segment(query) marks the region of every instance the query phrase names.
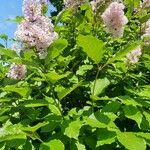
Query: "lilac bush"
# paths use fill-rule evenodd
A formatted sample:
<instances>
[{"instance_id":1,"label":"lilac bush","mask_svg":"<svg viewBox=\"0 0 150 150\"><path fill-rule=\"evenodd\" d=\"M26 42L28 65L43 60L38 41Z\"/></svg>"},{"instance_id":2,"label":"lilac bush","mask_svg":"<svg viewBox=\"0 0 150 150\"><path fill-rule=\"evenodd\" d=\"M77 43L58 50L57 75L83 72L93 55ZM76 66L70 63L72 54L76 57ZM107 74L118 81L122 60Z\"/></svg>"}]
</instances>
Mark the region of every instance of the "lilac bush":
<instances>
[{"instance_id":1,"label":"lilac bush","mask_svg":"<svg viewBox=\"0 0 150 150\"><path fill-rule=\"evenodd\" d=\"M6 46L0 44L0 82L0 149L3 150L95 150L149 150L150 148L150 82L150 53L149 49L150 45L150 24L149 1L145 0L113 0L94 0L90 1L86 0L64 0L64 2L52 0L49 2L46 0L23 0L23 17L16 17L17 29L14 36L12 49L7 47L7 43L9 39L6 35L2 34L0 38L5 41ZM56 6L56 12L52 12L50 18L47 11L50 4Z\"/></svg>"}]
</instances>

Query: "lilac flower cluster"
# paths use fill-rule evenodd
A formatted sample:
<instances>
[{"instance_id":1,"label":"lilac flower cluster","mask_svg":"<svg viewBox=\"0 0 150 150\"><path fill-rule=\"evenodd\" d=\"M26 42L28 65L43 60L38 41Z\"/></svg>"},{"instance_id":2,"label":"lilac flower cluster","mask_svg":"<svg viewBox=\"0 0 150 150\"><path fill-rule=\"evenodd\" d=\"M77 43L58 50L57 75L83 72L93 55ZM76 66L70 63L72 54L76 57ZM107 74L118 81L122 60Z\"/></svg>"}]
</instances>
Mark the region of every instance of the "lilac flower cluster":
<instances>
[{"instance_id":1,"label":"lilac flower cluster","mask_svg":"<svg viewBox=\"0 0 150 150\"><path fill-rule=\"evenodd\" d=\"M7 77L8 77L15 80L20 80L24 79L27 71L26 66L21 64L12 64L8 73L7 72Z\"/></svg>"},{"instance_id":2,"label":"lilac flower cluster","mask_svg":"<svg viewBox=\"0 0 150 150\"><path fill-rule=\"evenodd\" d=\"M40 2L36 0L24 0L23 3L22 11L26 20L31 21L33 21L37 19L37 17L41 15L41 10L42 8Z\"/></svg>"},{"instance_id":3,"label":"lilac flower cluster","mask_svg":"<svg viewBox=\"0 0 150 150\"><path fill-rule=\"evenodd\" d=\"M112 2L102 15L102 18L106 26L106 28L107 32L111 33L114 37L119 37L123 36L124 28L127 23L128 23L128 19L127 18L124 14L124 11L123 11L125 7L122 3L114 2Z\"/></svg>"},{"instance_id":4,"label":"lilac flower cluster","mask_svg":"<svg viewBox=\"0 0 150 150\"><path fill-rule=\"evenodd\" d=\"M143 26L144 33L142 37L144 40L144 45L146 46L150 46L150 18Z\"/></svg>"},{"instance_id":5,"label":"lilac flower cluster","mask_svg":"<svg viewBox=\"0 0 150 150\"><path fill-rule=\"evenodd\" d=\"M131 63L129 64L134 64L138 62L139 60L139 58L142 54L141 47L140 46L138 47L128 54L126 56L126 62Z\"/></svg>"},{"instance_id":6,"label":"lilac flower cluster","mask_svg":"<svg viewBox=\"0 0 150 150\"><path fill-rule=\"evenodd\" d=\"M78 8L81 4L85 3L85 0L64 0L64 4L66 8Z\"/></svg>"},{"instance_id":7,"label":"lilac flower cluster","mask_svg":"<svg viewBox=\"0 0 150 150\"><path fill-rule=\"evenodd\" d=\"M149 19L146 23L145 35L144 33L143 37L150 37L150 21Z\"/></svg>"},{"instance_id":8,"label":"lilac flower cluster","mask_svg":"<svg viewBox=\"0 0 150 150\"><path fill-rule=\"evenodd\" d=\"M57 38L57 33L55 32L53 32L53 25L48 17L43 16L39 16L36 21L32 22L26 20L24 21L19 25L17 30L15 34L17 39L25 43L31 47L36 47L37 51L39 55L40 57L42 52L44 55L44 51L46 54L46 50L49 45Z\"/></svg>"},{"instance_id":9,"label":"lilac flower cluster","mask_svg":"<svg viewBox=\"0 0 150 150\"><path fill-rule=\"evenodd\" d=\"M42 6L43 4L47 4L49 2L46 0L24 0L23 3L23 13L25 18L18 27L16 32L15 33L15 37L17 40L18 41L24 44L24 47L21 49L24 50L28 48L30 48L35 47L40 59L44 59L46 57L47 53L47 49L52 42L58 37L57 33L53 30L54 27L49 18L43 15L42 14ZM20 80L25 78L26 70L26 66L21 64L12 64L8 73L7 76L15 80Z\"/></svg>"},{"instance_id":10,"label":"lilac flower cluster","mask_svg":"<svg viewBox=\"0 0 150 150\"><path fill-rule=\"evenodd\" d=\"M15 34L16 39L26 44L30 47L36 47L38 55L42 59L46 56L47 52L46 50L49 46L58 36L56 32L54 32L53 28L54 28L53 24L52 24L50 19L47 17L42 15L41 10L41 3L40 1L32 0L24 0L23 7L23 11L25 18L25 20L19 25Z\"/></svg>"},{"instance_id":11,"label":"lilac flower cluster","mask_svg":"<svg viewBox=\"0 0 150 150\"><path fill-rule=\"evenodd\" d=\"M144 0L142 4L143 7L150 7L150 0Z\"/></svg>"}]
</instances>

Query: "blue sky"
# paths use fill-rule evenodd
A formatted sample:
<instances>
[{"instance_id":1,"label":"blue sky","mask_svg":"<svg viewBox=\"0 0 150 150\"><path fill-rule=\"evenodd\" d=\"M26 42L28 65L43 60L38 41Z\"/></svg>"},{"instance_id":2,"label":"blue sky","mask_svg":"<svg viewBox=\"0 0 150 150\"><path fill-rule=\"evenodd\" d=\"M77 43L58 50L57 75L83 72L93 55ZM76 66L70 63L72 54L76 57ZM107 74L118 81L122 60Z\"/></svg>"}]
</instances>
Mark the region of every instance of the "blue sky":
<instances>
[{"instance_id":1,"label":"blue sky","mask_svg":"<svg viewBox=\"0 0 150 150\"><path fill-rule=\"evenodd\" d=\"M7 19L12 18L16 17L14 16L18 16L22 15L22 0L0 0L1 4L0 5L0 34L3 33L7 35L11 38L13 38L14 33L16 29L16 24L13 22L7 21ZM2 40L0 40L0 43L2 43Z\"/></svg>"}]
</instances>

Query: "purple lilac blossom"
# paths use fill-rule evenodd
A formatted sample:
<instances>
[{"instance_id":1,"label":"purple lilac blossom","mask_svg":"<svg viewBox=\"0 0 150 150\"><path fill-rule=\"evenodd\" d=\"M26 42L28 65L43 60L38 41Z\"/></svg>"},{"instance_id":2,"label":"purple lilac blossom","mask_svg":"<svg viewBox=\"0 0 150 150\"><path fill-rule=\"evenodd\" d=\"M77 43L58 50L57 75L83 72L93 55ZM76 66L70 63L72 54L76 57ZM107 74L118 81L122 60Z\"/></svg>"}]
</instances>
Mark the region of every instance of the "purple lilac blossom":
<instances>
[{"instance_id":1,"label":"purple lilac blossom","mask_svg":"<svg viewBox=\"0 0 150 150\"><path fill-rule=\"evenodd\" d=\"M110 33L115 37L122 37L123 35L125 25L128 23L128 19L127 18L124 14L124 11L123 11L125 7L122 3L114 2L112 2L102 15L102 18L106 26L106 31Z\"/></svg>"}]
</instances>

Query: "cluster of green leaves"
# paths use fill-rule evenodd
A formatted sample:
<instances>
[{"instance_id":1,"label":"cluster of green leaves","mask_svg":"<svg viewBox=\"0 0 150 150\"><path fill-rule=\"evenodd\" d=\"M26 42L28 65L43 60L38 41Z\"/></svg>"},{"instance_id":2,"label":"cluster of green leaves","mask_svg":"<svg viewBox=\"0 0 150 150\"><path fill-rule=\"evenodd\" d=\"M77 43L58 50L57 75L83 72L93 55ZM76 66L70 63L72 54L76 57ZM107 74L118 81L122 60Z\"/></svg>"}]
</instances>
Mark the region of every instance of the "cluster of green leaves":
<instances>
[{"instance_id":1,"label":"cluster of green leaves","mask_svg":"<svg viewBox=\"0 0 150 150\"><path fill-rule=\"evenodd\" d=\"M84 4L77 10L64 9L59 15L54 17L55 29L59 34L59 39L54 42L48 49L48 55L44 60L40 60L32 49L23 52L18 56L14 50L9 49L1 45L0 50L1 61L0 62L0 148L2 150L33 150L37 149L42 150L107 150L121 150L125 149L134 150L145 150L150 148L150 78L150 57L149 46L145 46L141 38L142 33L141 26L149 19L149 15L145 9L138 13L134 13L134 8L138 8L140 0L124 0L127 7L126 12L129 22L125 29L124 37L117 39L113 39L110 35L105 32L102 22L95 22L95 17L89 4ZM28 70L26 78L20 81L11 80L5 76L8 71L10 63L25 64ZM142 55L139 62L135 65L128 65L123 60L126 55L140 45L142 45ZM3 35L0 37L7 41Z\"/></svg>"}]
</instances>

